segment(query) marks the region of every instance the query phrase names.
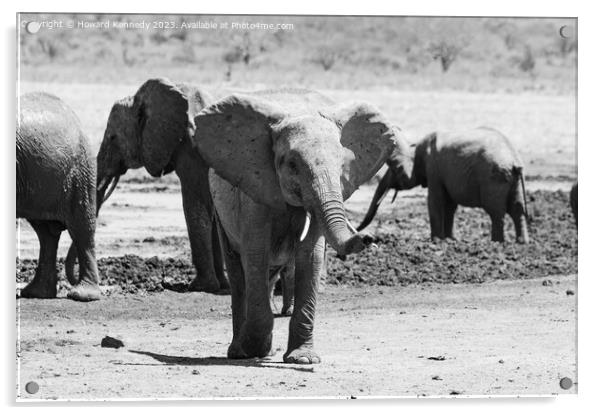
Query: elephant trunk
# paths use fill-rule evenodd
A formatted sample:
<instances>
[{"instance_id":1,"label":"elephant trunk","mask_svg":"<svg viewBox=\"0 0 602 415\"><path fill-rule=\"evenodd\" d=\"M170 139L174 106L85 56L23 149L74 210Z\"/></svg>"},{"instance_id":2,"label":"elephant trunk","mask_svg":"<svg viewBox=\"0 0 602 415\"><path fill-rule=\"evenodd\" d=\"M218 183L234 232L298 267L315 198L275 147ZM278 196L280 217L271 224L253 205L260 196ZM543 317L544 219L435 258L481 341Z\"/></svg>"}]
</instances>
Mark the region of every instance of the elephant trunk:
<instances>
[{"instance_id":1,"label":"elephant trunk","mask_svg":"<svg viewBox=\"0 0 602 415\"><path fill-rule=\"evenodd\" d=\"M358 227L358 232L365 228L370 224L374 217L381 203L384 199L392 187L393 183L394 175L392 169L389 167L387 171L383 177L380 181L375 192L368 210L362 222Z\"/></svg>"},{"instance_id":2,"label":"elephant trunk","mask_svg":"<svg viewBox=\"0 0 602 415\"><path fill-rule=\"evenodd\" d=\"M340 189L329 186L326 191L318 191L316 198L317 202L313 209L314 216L324 231L325 236L327 241L337 253L340 257L361 251L373 242L373 238L369 235L355 232L352 227L348 226L349 222L345 213L342 194Z\"/></svg>"}]
</instances>

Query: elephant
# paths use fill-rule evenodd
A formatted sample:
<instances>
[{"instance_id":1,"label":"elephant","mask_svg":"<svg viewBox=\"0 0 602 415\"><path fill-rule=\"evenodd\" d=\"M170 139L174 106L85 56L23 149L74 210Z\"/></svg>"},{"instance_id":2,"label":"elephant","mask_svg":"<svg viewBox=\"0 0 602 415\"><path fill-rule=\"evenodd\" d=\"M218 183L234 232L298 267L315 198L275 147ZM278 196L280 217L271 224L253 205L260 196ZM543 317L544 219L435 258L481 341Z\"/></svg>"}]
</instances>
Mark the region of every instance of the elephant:
<instances>
[{"instance_id":1,"label":"elephant","mask_svg":"<svg viewBox=\"0 0 602 415\"><path fill-rule=\"evenodd\" d=\"M573 215L575 219L575 223L578 224L578 185L576 182L572 187L570 193L570 205L572 212Z\"/></svg>"},{"instance_id":2,"label":"elephant","mask_svg":"<svg viewBox=\"0 0 602 415\"><path fill-rule=\"evenodd\" d=\"M299 89L283 89L251 94L235 94L225 97L202 110L195 118L194 147L211 168L209 176L211 193L220 225L220 239L231 286L233 336L226 355L232 359L264 357L271 351L273 320L269 298L269 276L294 261L294 304L289 326L288 346L282 360L287 363L316 364L322 359L314 349L313 332L318 282L324 260L325 241L340 255L357 253L373 244L373 238L365 233L355 233L350 230L343 203L362 184L371 178L384 163L393 149L395 133L383 115L372 105L360 102L337 104L317 92Z\"/></svg>"},{"instance_id":3,"label":"elephant","mask_svg":"<svg viewBox=\"0 0 602 415\"><path fill-rule=\"evenodd\" d=\"M427 199L431 233L431 238L435 240L449 238L454 239L453 227L454 215L458 205L470 207L483 207L492 220L492 241L504 242L504 217L507 212L512 218L515 226L517 243L529 243L527 224L528 215L523 173L523 164L517 152L506 137L497 130L485 126L479 128L461 132L434 132L425 137L414 146L414 153L412 157L411 147L407 141L398 146L387 161L388 169L378 185L368 210L358 230L366 228L374 217L380 204L390 189L395 189L394 201L398 191L420 186L429 188Z\"/></svg>"},{"instance_id":4,"label":"elephant","mask_svg":"<svg viewBox=\"0 0 602 415\"><path fill-rule=\"evenodd\" d=\"M213 99L208 94L188 84L174 84L169 79L148 79L134 95L118 100L112 107L97 158L98 166L97 184L98 188L97 199L100 206L110 196L120 177L129 169L144 167L155 178L174 171L180 180L183 206L196 275L188 290L215 293L229 291L229 283L225 276L217 232L213 222L213 205L210 197L207 164L192 148L192 136L194 132L193 117Z\"/></svg>"},{"instance_id":5,"label":"elephant","mask_svg":"<svg viewBox=\"0 0 602 415\"><path fill-rule=\"evenodd\" d=\"M21 96L19 100L19 121L16 133L16 217L27 219L36 233L40 244L38 264L34 279L21 291L20 296L26 298L56 298L58 277L56 268L57 250L62 231L67 229L72 239L73 255L77 256L80 264L78 279L73 274L67 275L72 288L68 293L69 298L80 301L99 300L101 293L98 283L98 272L95 251L96 207L96 162L92 154L89 140L83 131L77 115L59 97L41 92L33 92Z\"/></svg>"},{"instance_id":6,"label":"elephant","mask_svg":"<svg viewBox=\"0 0 602 415\"><path fill-rule=\"evenodd\" d=\"M279 313L282 316L292 316L294 296L294 280L295 268L294 261L291 261L281 269L277 270L277 272L271 274L269 281L269 291L271 298L271 303L274 304L274 310L278 310L273 299L276 284L279 280L281 283L281 288L283 305ZM276 314L279 312L275 311L273 312Z\"/></svg>"}]
</instances>

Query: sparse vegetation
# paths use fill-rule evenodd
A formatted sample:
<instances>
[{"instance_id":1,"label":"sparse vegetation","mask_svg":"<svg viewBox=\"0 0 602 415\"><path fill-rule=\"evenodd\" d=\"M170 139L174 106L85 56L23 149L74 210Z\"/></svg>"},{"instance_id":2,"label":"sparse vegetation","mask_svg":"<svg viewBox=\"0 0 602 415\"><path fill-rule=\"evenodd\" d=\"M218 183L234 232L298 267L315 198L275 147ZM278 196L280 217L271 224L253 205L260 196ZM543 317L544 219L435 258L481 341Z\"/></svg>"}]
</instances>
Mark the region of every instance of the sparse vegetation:
<instances>
[{"instance_id":1,"label":"sparse vegetation","mask_svg":"<svg viewBox=\"0 0 602 415\"><path fill-rule=\"evenodd\" d=\"M575 20L565 19L367 17L291 16L261 16L261 23L294 23L294 30L208 30L180 29L181 23L201 20L217 22L248 21L248 16L146 16L68 15L63 20L111 21L115 20L176 21L176 29L124 30L42 30L34 35L21 31L21 79L90 82L137 82L150 70L155 73L195 82L214 83L223 75L230 84L242 87L249 84L294 85L333 89L349 88L446 89L481 91L515 91L532 90L536 81L538 89L564 93L574 91L575 83L577 41L575 37L561 38L559 27L576 25ZM61 20L61 15L52 15L52 19ZM38 20L48 17L37 15Z\"/></svg>"}]
</instances>

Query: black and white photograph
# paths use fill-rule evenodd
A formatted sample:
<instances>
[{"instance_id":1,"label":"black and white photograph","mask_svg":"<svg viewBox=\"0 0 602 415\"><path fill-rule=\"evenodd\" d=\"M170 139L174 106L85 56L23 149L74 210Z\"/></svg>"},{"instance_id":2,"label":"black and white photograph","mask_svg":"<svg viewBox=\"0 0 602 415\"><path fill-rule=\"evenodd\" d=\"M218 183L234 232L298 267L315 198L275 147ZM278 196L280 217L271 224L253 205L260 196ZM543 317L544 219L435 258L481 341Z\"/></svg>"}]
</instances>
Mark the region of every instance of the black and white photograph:
<instances>
[{"instance_id":1,"label":"black and white photograph","mask_svg":"<svg viewBox=\"0 0 602 415\"><path fill-rule=\"evenodd\" d=\"M423 397L546 397L577 393L578 210L577 113L578 17L407 15L37 13L16 14L16 259L16 349L16 400L20 402L142 400L419 398Z\"/></svg>"}]
</instances>

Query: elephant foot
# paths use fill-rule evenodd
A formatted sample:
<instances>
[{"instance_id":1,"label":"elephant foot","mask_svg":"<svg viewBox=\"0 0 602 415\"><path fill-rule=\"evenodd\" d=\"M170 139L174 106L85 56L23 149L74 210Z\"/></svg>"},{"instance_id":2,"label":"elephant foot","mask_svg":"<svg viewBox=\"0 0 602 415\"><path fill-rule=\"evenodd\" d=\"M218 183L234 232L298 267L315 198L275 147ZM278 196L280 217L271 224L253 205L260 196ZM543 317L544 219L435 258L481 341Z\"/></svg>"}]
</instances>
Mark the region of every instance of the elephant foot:
<instances>
[{"instance_id":1,"label":"elephant foot","mask_svg":"<svg viewBox=\"0 0 602 415\"><path fill-rule=\"evenodd\" d=\"M293 312L292 306L291 308L284 308L282 309L280 314L281 316L285 316L289 317L292 316Z\"/></svg>"},{"instance_id":2,"label":"elephant foot","mask_svg":"<svg viewBox=\"0 0 602 415\"><path fill-rule=\"evenodd\" d=\"M250 357L243 351L241 344L238 342L233 341L228 348L227 355L228 359L246 359Z\"/></svg>"},{"instance_id":3,"label":"elephant foot","mask_svg":"<svg viewBox=\"0 0 602 415\"><path fill-rule=\"evenodd\" d=\"M68 298L78 301L86 302L100 300L101 294L100 289L98 285L91 284L82 282L71 289L67 295Z\"/></svg>"},{"instance_id":4,"label":"elephant foot","mask_svg":"<svg viewBox=\"0 0 602 415\"><path fill-rule=\"evenodd\" d=\"M272 346L272 332L264 336L241 336L242 340L233 340L228 349L228 358L234 359L263 358L272 354L271 344Z\"/></svg>"},{"instance_id":5,"label":"elephant foot","mask_svg":"<svg viewBox=\"0 0 602 415\"><path fill-rule=\"evenodd\" d=\"M311 348L307 346L303 346L286 352L284 356L284 363L305 364L317 364L321 362L319 355Z\"/></svg>"},{"instance_id":6,"label":"elephant foot","mask_svg":"<svg viewBox=\"0 0 602 415\"><path fill-rule=\"evenodd\" d=\"M251 343L248 340L246 346L243 346L240 342L233 341L230 345L227 352L227 357L230 359L238 359L261 358L274 355L274 352L271 348L271 333L268 340L260 343L264 344Z\"/></svg>"},{"instance_id":7,"label":"elephant foot","mask_svg":"<svg viewBox=\"0 0 602 415\"><path fill-rule=\"evenodd\" d=\"M270 355L271 351L272 339L272 333L267 334L269 335L263 336L247 336L243 342L242 347L248 356L262 358Z\"/></svg>"},{"instance_id":8,"label":"elephant foot","mask_svg":"<svg viewBox=\"0 0 602 415\"><path fill-rule=\"evenodd\" d=\"M39 282L34 279L34 280L21 290L19 297L24 298L38 298L43 299L56 298L57 293L57 289L56 284L46 284Z\"/></svg>"},{"instance_id":9,"label":"elephant foot","mask_svg":"<svg viewBox=\"0 0 602 415\"><path fill-rule=\"evenodd\" d=\"M529 237L527 237L519 236L516 241L517 243L522 244L528 244L529 242Z\"/></svg>"},{"instance_id":10,"label":"elephant foot","mask_svg":"<svg viewBox=\"0 0 602 415\"><path fill-rule=\"evenodd\" d=\"M219 281L219 289L218 294L224 295L228 294L227 295L231 294L231 289L229 284L228 281Z\"/></svg>"},{"instance_id":11,"label":"elephant foot","mask_svg":"<svg viewBox=\"0 0 602 415\"><path fill-rule=\"evenodd\" d=\"M205 292L215 294L220 293L221 289L220 285L217 279L203 280L197 276L188 286L188 291L193 292Z\"/></svg>"}]
</instances>

